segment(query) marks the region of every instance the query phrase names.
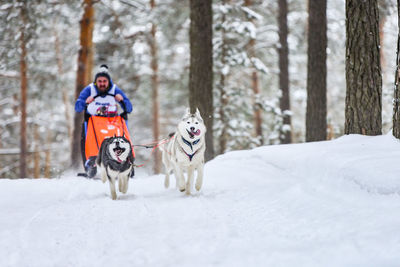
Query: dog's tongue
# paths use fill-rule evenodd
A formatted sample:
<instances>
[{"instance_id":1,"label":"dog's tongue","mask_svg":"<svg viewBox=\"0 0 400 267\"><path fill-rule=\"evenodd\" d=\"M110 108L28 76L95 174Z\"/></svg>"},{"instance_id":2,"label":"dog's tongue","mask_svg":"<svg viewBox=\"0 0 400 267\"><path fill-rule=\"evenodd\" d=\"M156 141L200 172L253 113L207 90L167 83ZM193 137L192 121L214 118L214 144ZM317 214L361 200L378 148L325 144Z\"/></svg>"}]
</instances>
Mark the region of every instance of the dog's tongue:
<instances>
[{"instance_id":1,"label":"dog's tongue","mask_svg":"<svg viewBox=\"0 0 400 267\"><path fill-rule=\"evenodd\" d=\"M123 161L118 157L122 154L122 150L120 149L116 150L115 152L117 159L117 161L121 163Z\"/></svg>"},{"instance_id":2,"label":"dog's tongue","mask_svg":"<svg viewBox=\"0 0 400 267\"><path fill-rule=\"evenodd\" d=\"M123 153L123 149L119 148L115 148L114 151L117 158L117 161L121 163L123 161L118 157Z\"/></svg>"},{"instance_id":3,"label":"dog's tongue","mask_svg":"<svg viewBox=\"0 0 400 267\"><path fill-rule=\"evenodd\" d=\"M193 132L192 130L192 134L197 136L200 135L200 131L201 132L198 128L198 130Z\"/></svg>"}]
</instances>

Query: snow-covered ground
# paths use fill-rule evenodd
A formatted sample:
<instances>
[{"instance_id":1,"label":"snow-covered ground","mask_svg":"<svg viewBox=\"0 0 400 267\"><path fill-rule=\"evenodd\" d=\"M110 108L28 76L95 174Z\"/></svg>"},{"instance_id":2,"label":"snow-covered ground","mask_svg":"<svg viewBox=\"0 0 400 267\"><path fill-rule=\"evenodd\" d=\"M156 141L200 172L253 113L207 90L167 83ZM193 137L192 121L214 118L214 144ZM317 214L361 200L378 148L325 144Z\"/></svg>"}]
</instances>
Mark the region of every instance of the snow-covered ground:
<instances>
[{"instance_id":1,"label":"snow-covered ground","mask_svg":"<svg viewBox=\"0 0 400 267\"><path fill-rule=\"evenodd\" d=\"M351 135L327 142L262 147L249 151L238 151L225 154L206 164L204 185L201 192L188 197L174 189L163 189L163 175L147 177L139 175L131 181L127 196L119 194L117 201L110 200L109 187L96 180L66 176L60 179L16 180L0 179L0 266L75 266L257 266L400 266L400 142L389 135L374 137Z\"/></svg>"}]
</instances>

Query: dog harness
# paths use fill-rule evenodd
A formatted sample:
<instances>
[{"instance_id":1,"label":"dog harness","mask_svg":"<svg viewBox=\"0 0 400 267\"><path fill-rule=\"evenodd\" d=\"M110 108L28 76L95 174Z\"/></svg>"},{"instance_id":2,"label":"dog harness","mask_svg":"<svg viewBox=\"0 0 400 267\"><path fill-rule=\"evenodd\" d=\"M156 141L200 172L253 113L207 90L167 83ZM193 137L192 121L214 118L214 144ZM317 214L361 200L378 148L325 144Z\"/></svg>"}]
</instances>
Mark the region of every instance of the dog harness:
<instances>
[{"instance_id":1,"label":"dog harness","mask_svg":"<svg viewBox=\"0 0 400 267\"><path fill-rule=\"evenodd\" d=\"M191 148L192 152L193 150L193 146L199 143L200 139L196 140L192 142L188 141L182 137L182 141ZM183 148L181 148L182 152L183 152L188 156L190 161L192 161L192 159L196 153L200 150L201 147L193 153L192 154L188 154Z\"/></svg>"},{"instance_id":2,"label":"dog harness","mask_svg":"<svg viewBox=\"0 0 400 267\"><path fill-rule=\"evenodd\" d=\"M188 141L182 137L183 142L190 147L193 152L193 146L197 144L198 142L199 144L200 139L196 140L192 142Z\"/></svg>"}]
</instances>

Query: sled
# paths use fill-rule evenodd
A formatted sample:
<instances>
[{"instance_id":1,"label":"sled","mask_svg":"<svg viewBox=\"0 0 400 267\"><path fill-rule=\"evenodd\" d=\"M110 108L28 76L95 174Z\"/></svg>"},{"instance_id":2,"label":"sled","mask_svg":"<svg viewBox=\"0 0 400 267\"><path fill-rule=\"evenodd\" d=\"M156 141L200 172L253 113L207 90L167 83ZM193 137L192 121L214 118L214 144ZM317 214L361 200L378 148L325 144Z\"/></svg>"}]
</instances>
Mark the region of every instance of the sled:
<instances>
[{"instance_id":1,"label":"sled","mask_svg":"<svg viewBox=\"0 0 400 267\"><path fill-rule=\"evenodd\" d=\"M133 147L129 131L126 122L126 113L119 114L116 112L109 112L105 109L101 114L93 115L86 115L85 121L82 130L82 140L81 144L82 156L85 172L84 174L80 173L79 176L83 176L91 178L95 176L97 171L96 160L99 150L104 139L116 136L124 136L130 142L134 158L135 154ZM132 178L133 173L131 175Z\"/></svg>"}]
</instances>

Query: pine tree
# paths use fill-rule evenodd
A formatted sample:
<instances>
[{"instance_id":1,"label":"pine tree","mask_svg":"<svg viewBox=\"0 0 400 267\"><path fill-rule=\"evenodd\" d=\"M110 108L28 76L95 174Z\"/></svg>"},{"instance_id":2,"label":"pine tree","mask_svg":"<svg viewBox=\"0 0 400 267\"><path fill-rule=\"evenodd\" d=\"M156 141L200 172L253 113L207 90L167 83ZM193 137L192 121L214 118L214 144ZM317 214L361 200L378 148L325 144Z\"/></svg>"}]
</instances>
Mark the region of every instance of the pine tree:
<instances>
[{"instance_id":1,"label":"pine tree","mask_svg":"<svg viewBox=\"0 0 400 267\"><path fill-rule=\"evenodd\" d=\"M92 0L85 0L84 5L84 12L82 18L80 22L80 47L78 61L78 66L76 82L75 99L77 99L81 91L84 87L88 85L91 72L91 67L90 60L92 52L93 41L92 41L94 22L94 9ZM71 153L71 163L73 168L77 168L80 163L80 159L79 155L81 138L81 127L83 119L83 113L75 113L74 119L73 142Z\"/></svg>"},{"instance_id":2,"label":"pine tree","mask_svg":"<svg viewBox=\"0 0 400 267\"><path fill-rule=\"evenodd\" d=\"M264 142L262 126L262 110L259 105L257 105L256 101L254 101L255 105L254 106L254 116L255 132L257 137L260 141L261 146ZM252 84L252 88L254 93L255 99L260 96L259 74L256 68L253 68L251 75ZM248 50L251 58L255 58L255 50L256 42L255 38L253 38L249 41L248 46ZM245 0L244 5L244 6L249 7L253 6L252 0ZM250 22L254 23L254 19L250 19Z\"/></svg>"},{"instance_id":3,"label":"pine tree","mask_svg":"<svg viewBox=\"0 0 400 267\"><path fill-rule=\"evenodd\" d=\"M213 86L213 73L212 68L213 64L212 55L212 0L190 0L190 17L191 21L190 30L190 67L189 90L189 104L192 113L195 113L196 108L198 108L204 120L207 129L206 138L206 145L205 160L211 160L214 156L213 133L213 94L212 90Z\"/></svg>"},{"instance_id":4,"label":"pine tree","mask_svg":"<svg viewBox=\"0 0 400 267\"><path fill-rule=\"evenodd\" d=\"M396 70L395 74L394 91L393 112L393 134L396 138L400 139L400 90L399 92L400 80L400 0L397 0L398 14L397 12L398 18L398 31L397 42L396 63Z\"/></svg>"},{"instance_id":5,"label":"pine tree","mask_svg":"<svg viewBox=\"0 0 400 267\"><path fill-rule=\"evenodd\" d=\"M279 87L282 93L280 101L280 105L281 111L283 115L283 125L280 137L281 143L286 144L291 143L291 118L290 105L289 82L289 57L287 37L288 36L287 17L288 10L287 7L287 0L278 0L279 8L278 15L279 37L279 42L280 44L278 49L279 55Z\"/></svg>"},{"instance_id":6,"label":"pine tree","mask_svg":"<svg viewBox=\"0 0 400 267\"><path fill-rule=\"evenodd\" d=\"M3 120L0 127L2 128L0 140L7 156L0 158L6 167L0 170L0 175L12 178L20 177L19 169L20 161L20 149L15 153L22 136L20 131L22 108L20 101L22 100L20 81L20 64L16 60L21 58L21 51L20 43L22 28L24 34L26 54L25 60L26 66L26 117L26 149L27 153L26 164L26 177L30 177L36 168L43 170L45 163L44 152L49 155L49 159L55 156L57 160L52 160L51 176L63 171L68 164L69 158L65 152L68 148L68 138L66 121L63 116L65 104L62 100L62 94L60 88L68 84L71 72L75 62L65 61L64 67L65 75L59 75L55 66L56 58L54 39L54 31L63 32L60 36L60 54L73 55L77 51L76 44L69 39L74 37L74 25L79 3L72 4L59 2L49 5L46 1L32 0L24 2L18 1L1 4L0 11L2 30L0 34L3 48L0 52L0 74L2 98L0 105L0 113ZM20 10L26 3L26 24L21 20ZM72 102L72 90L68 90L68 102ZM58 150L51 150L52 143L57 143ZM46 131L51 138L47 139Z\"/></svg>"},{"instance_id":7,"label":"pine tree","mask_svg":"<svg viewBox=\"0 0 400 267\"><path fill-rule=\"evenodd\" d=\"M109 1L103 1L96 5L96 20L102 21L101 26L94 28L97 37L95 60L96 64L107 62L114 81L126 94L133 104L133 111L129 116L129 128L133 133L134 143L148 143L162 139L176 129L176 124L187 106L188 92L189 62L190 57L188 40L189 24L189 2L184 2L168 0L159 2L152 8L148 0L139 0L134 2L130 1L124 1L118 6ZM159 110L159 130L158 139L153 132L154 123L153 116L153 86L154 72L152 66L152 25L157 25L155 33L157 41L157 71ZM135 151L137 158L151 162L145 166L150 171L154 170L153 164L157 152L151 153L145 149L138 149Z\"/></svg>"},{"instance_id":8,"label":"pine tree","mask_svg":"<svg viewBox=\"0 0 400 267\"><path fill-rule=\"evenodd\" d=\"M377 0L358 1L356 0L346 0L346 31L347 35L346 44L346 85L345 134L381 135L382 131L382 83L379 46L379 18Z\"/></svg>"},{"instance_id":9,"label":"pine tree","mask_svg":"<svg viewBox=\"0 0 400 267\"><path fill-rule=\"evenodd\" d=\"M326 77L327 73L326 60L327 38L326 19L326 0L309 0L308 49L307 86L307 101L306 124L306 142L326 140L327 134L327 100Z\"/></svg>"},{"instance_id":10,"label":"pine tree","mask_svg":"<svg viewBox=\"0 0 400 267\"><path fill-rule=\"evenodd\" d=\"M22 0L20 3L20 16L22 23L20 31L20 47L21 51L20 60L20 68L21 90L21 99L20 103L21 109L20 135L20 177L23 178L27 177L27 131L26 133L27 125L27 110L26 112L27 104L27 55L27 39L25 30L25 27L28 23L27 4L26 0Z\"/></svg>"},{"instance_id":11,"label":"pine tree","mask_svg":"<svg viewBox=\"0 0 400 267\"><path fill-rule=\"evenodd\" d=\"M261 145L261 124L257 132L255 121L255 110L258 110L259 118L261 122L261 115L265 110L264 101L260 91L257 94L254 90L254 85L258 85L258 82L254 83L254 77L258 78L267 73L267 68L257 56L255 46L257 35L256 22L261 20L263 17L253 10L257 6L253 5L249 6L243 5L242 1L235 1L231 0L220 3L214 5L214 34L213 38L214 54L213 63L214 61L215 87L214 94L215 100L214 105L215 109L214 126L216 141L216 147L219 154L236 149L248 149Z\"/></svg>"},{"instance_id":12,"label":"pine tree","mask_svg":"<svg viewBox=\"0 0 400 267\"><path fill-rule=\"evenodd\" d=\"M159 105L160 107L159 98L159 88L158 65L158 50L156 37L157 27L154 21L151 25L151 33L149 39L149 43L152 59L151 58L152 79L151 77L152 83L152 90L153 112L153 136L154 140L159 140L160 132L160 122ZM154 157L154 173L158 174L161 170L161 155L159 150L156 150ZM156 5L155 0L151 0L150 3L151 8L153 11Z\"/></svg>"}]
</instances>

